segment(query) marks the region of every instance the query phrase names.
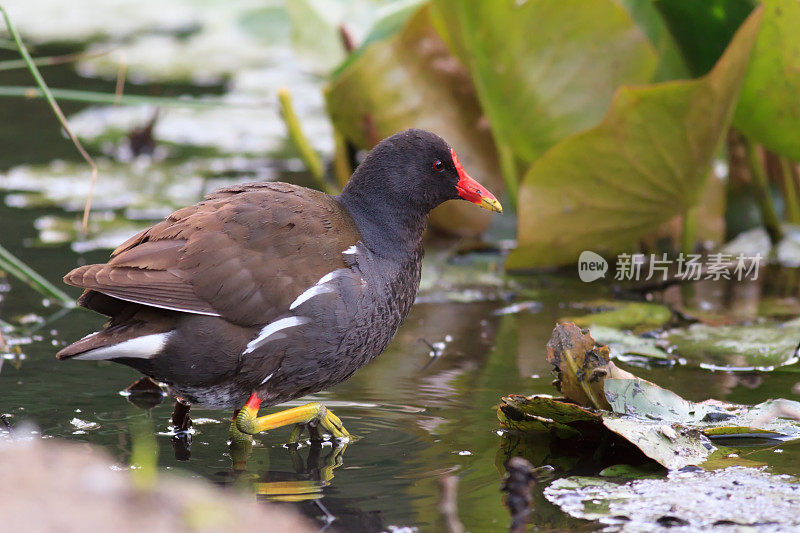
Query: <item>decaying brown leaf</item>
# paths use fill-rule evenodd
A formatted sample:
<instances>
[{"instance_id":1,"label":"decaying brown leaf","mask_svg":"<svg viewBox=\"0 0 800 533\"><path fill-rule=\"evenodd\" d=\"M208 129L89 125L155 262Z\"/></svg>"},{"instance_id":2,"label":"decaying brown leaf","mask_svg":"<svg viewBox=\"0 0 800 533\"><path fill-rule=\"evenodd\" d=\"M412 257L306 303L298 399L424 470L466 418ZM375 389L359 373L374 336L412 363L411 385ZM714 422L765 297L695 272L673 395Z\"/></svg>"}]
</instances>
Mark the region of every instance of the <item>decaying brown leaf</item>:
<instances>
[{"instance_id":1,"label":"decaying brown leaf","mask_svg":"<svg viewBox=\"0 0 800 533\"><path fill-rule=\"evenodd\" d=\"M634 375L618 368L610 359L608 347L596 345L588 330L582 330L573 323L558 323L554 329L551 338L547 344L547 360L554 365L557 376L555 386L570 400L580 405L600 409L610 410L611 406L606 399L603 382L607 378L637 379Z\"/></svg>"}]
</instances>

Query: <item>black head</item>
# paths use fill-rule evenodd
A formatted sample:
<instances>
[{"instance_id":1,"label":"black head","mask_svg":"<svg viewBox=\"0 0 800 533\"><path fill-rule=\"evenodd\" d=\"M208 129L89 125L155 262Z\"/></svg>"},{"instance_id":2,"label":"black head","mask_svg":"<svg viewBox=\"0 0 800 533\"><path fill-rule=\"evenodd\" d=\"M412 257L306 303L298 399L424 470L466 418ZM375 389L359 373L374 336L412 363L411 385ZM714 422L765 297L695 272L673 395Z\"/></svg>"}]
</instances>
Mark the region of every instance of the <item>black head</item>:
<instances>
[{"instance_id":1,"label":"black head","mask_svg":"<svg viewBox=\"0 0 800 533\"><path fill-rule=\"evenodd\" d=\"M343 196L355 194L361 197L371 198L374 202L389 204L397 208L426 213L448 200L461 198L475 203L481 207L495 211L501 211L500 204L488 190L470 177L461 166L455 153L443 139L434 133L418 129L409 129L386 138L373 148L355 172L346 187Z\"/></svg>"}]
</instances>

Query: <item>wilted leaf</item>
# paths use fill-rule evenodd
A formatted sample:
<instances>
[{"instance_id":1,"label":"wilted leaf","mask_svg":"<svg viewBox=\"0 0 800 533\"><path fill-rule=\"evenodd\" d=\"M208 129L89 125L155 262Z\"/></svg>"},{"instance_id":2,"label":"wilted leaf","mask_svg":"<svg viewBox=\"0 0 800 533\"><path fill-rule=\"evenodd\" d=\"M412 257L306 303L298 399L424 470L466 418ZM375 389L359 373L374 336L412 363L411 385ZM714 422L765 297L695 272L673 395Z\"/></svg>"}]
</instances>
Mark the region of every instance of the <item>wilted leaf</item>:
<instances>
[{"instance_id":1,"label":"wilted leaf","mask_svg":"<svg viewBox=\"0 0 800 533\"><path fill-rule=\"evenodd\" d=\"M509 429L525 432L548 432L560 438L580 437L587 429L587 424L594 424L599 426L602 420L601 416L578 405L562 399L558 399L542 396L529 396L512 395L503 398L498 411L498 417L502 425ZM583 423L573 428L574 423Z\"/></svg>"},{"instance_id":2,"label":"wilted leaf","mask_svg":"<svg viewBox=\"0 0 800 533\"><path fill-rule=\"evenodd\" d=\"M573 323L561 323L556 326L550 339L547 344L547 360L555 366L557 377L556 386L567 398L580 405L600 409L610 409L603 387L604 380L608 377L633 378L631 374L618 368L609 359L609 351L607 346L596 346L594 340L589 333L584 333Z\"/></svg>"},{"instance_id":3,"label":"wilted leaf","mask_svg":"<svg viewBox=\"0 0 800 533\"><path fill-rule=\"evenodd\" d=\"M765 0L762 26L753 50L753 55L744 82L734 121L736 127L771 150L796 160L800 159L800 63L800 3L795 0Z\"/></svg>"},{"instance_id":4,"label":"wilted leaf","mask_svg":"<svg viewBox=\"0 0 800 533\"><path fill-rule=\"evenodd\" d=\"M556 480L544 491L545 497L573 517L599 521L607 527L602 531L662 531L674 526L683 531L706 531L727 526L736 531L769 529L776 531L795 531L800 524L796 510L800 504L800 486L794 477L771 474L761 469L736 467L712 472L672 472L662 479L643 479L622 484L607 479L575 476Z\"/></svg>"},{"instance_id":5,"label":"wilted leaf","mask_svg":"<svg viewBox=\"0 0 800 533\"><path fill-rule=\"evenodd\" d=\"M493 140L487 126L481 123L482 112L468 74L464 68L449 52L446 46L431 25L428 8L422 8L410 18L398 34L370 44L332 80L326 91L327 107L336 128L359 147L370 148L381 139L401 130L413 127L423 128L439 134L451 144L469 173L499 196L502 186ZM448 202L433 212L431 220L435 226L454 234L477 235L487 228L492 215L464 202Z\"/></svg>"},{"instance_id":6,"label":"wilted leaf","mask_svg":"<svg viewBox=\"0 0 800 533\"><path fill-rule=\"evenodd\" d=\"M560 319L560 321L572 322L581 327L596 326L644 331L657 328L668 322L672 316L671 311L665 306L660 304L644 302L620 302L608 301L601 304L601 311L577 317L571 317Z\"/></svg>"},{"instance_id":7,"label":"wilted leaf","mask_svg":"<svg viewBox=\"0 0 800 533\"><path fill-rule=\"evenodd\" d=\"M496 137L512 148L515 155L528 164L533 162L546 150L563 138L593 126L601 119L616 88L623 84L643 83L650 80L656 63L655 53L647 39L621 7L611 0L570 0L555 2L548 0L469 2L450 0L435 0L437 27L469 70Z\"/></svg>"},{"instance_id":8,"label":"wilted leaf","mask_svg":"<svg viewBox=\"0 0 800 533\"><path fill-rule=\"evenodd\" d=\"M707 367L732 370L771 370L777 367L796 363L798 359L797 347L800 342L800 319L784 323L767 322L750 325L720 326L712 326L704 324L694 324L687 328L671 330L665 335L665 341L673 347L673 355Z\"/></svg>"},{"instance_id":9,"label":"wilted leaf","mask_svg":"<svg viewBox=\"0 0 800 533\"><path fill-rule=\"evenodd\" d=\"M518 247L509 257L507 267L512 269L566 264L575 260L584 249L607 254L625 250L659 224L687 211L697 203L706 181L709 163L727 128L760 23L760 9L744 23L721 59L709 74L697 80L669 82L645 87L619 89L606 116L597 127L566 139L550 150L533 165L519 190Z\"/></svg>"}]
</instances>

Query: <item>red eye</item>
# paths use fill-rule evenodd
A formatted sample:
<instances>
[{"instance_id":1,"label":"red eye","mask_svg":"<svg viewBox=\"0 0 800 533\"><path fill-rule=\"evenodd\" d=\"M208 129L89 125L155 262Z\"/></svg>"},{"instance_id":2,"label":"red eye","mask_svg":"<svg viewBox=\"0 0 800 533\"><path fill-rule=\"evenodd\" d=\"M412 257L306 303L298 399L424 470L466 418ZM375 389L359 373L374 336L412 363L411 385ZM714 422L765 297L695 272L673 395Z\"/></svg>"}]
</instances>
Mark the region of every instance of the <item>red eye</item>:
<instances>
[{"instance_id":1,"label":"red eye","mask_svg":"<svg viewBox=\"0 0 800 533\"><path fill-rule=\"evenodd\" d=\"M433 164L433 169L438 172L440 172L444 169L444 165L442 161L440 160L436 160Z\"/></svg>"}]
</instances>

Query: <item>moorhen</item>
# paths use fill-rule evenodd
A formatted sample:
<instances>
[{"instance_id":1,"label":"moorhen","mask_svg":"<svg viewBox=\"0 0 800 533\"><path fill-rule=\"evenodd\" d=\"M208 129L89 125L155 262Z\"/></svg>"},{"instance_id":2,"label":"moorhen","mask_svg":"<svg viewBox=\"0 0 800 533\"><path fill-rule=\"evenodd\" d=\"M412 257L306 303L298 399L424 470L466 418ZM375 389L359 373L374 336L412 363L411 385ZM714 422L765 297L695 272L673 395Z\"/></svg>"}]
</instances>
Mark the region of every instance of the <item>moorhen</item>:
<instances>
[{"instance_id":1,"label":"moorhen","mask_svg":"<svg viewBox=\"0 0 800 533\"><path fill-rule=\"evenodd\" d=\"M497 198L464 171L454 151L438 135L413 128L388 137L371 150L338 197L281 182L250 183L220 189L196 205L180 209L161 222L127 240L113 252L108 263L80 266L65 276L65 283L86 289L77 304L110 317L103 329L60 350L58 359L109 360L127 365L167 385L172 394L192 404L219 409L237 409L231 429L249 435L289 424L318 423L336 439L349 436L338 417L317 402L257 418L260 404L274 405L321 390L344 380L385 350L411 308L420 282L423 232L429 211L447 200L461 198L491 211L502 212Z\"/></svg>"}]
</instances>

